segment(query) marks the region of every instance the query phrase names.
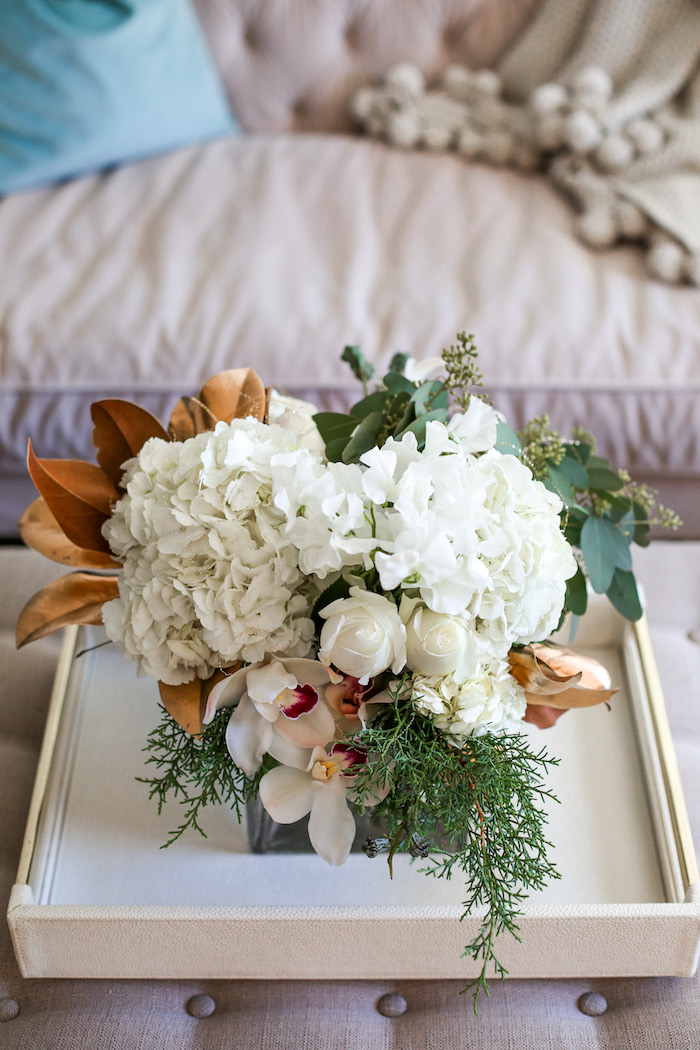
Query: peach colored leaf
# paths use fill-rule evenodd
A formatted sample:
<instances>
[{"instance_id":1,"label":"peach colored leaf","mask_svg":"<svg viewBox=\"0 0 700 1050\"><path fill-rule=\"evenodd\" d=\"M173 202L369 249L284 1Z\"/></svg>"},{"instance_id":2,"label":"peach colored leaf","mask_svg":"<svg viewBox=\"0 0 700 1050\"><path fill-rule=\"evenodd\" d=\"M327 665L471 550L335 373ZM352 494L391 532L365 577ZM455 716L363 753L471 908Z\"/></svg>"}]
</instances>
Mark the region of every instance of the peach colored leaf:
<instances>
[{"instance_id":1,"label":"peach colored leaf","mask_svg":"<svg viewBox=\"0 0 700 1050\"><path fill-rule=\"evenodd\" d=\"M551 727L555 724L559 717L566 713L564 709L558 709L548 705L540 704L528 704L523 721L536 725L539 729L546 729Z\"/></svg>"},{"instance_id":2,"label":"peach colored leaf","mask_svg":"<svg viewBox=\"0 0 700 1050\"><path fill-rule=\"evenodd\" d=\"M261 421L264 419L266 404L265 388L258 374L252 368L229 369L216 375L205 384L200 392L199 399L209 410L217 420L222 420L228 423L233 419L253 416Z\"/></svg>"},{"instance_id":3,"label":"peach colored leaf","mask_svg":"<svg viewBox=\"0 0 700 1050\"><path fill-rule=\"evenodd\" d=\"M27 462L30 476L52 512L60 527L71 542L84 549L109 552L109 547L101 532L102 525L110 514L112 505L119 497L118 490L98 466L83 461L52 459L42 460L36 457L29 441Z\"/></svg>"},{"instance_id":4,"label":"peach colored leaf","mask_svg":"<svg viewBox=\"0 0 700 1050\"><path fill-rule=\"evenodd\" d=\"M560 709L592 706L610 699L618 690L610 688L610 678L605 668L598 662L573 650L550 643L534 643L520 650L511 650L509 657L511 672L524 690L528 704L549 706Z\"/></svg>"},{"instance_id":5,"label":"peach colored leaf","mask_svg":"<svg viewBox=\"0 0 700 1050\"><path fill-rule=\"evenodd\" d=\"M40 497L26 508L19 521L19 528L22 539L26 545L46 557L66 566L82 568L121 568L120 564L106 552L87 550L79 547L67 538L44 499Z\"/></svg>"},{"instance_id":6,"label":"peach colored leaf","mask_svg":"<svg viewBox=\"0 0 700 1050\"><path fill-rule=\"evenodd\" d=\"M106 399L91 404L91 414L94 426L92 441L97 450L97 461L104 472L118 487L122 477L122 464L137 454L150 437L158 437L168 441L168 435L156 417L144 409L128 401L120 399Z\"/></svg>"},{"instance_id":7,"label":"peach colored leaf","mask_svg":"<svg viewBox=\"0 0 700 1050\"><path fill-rule=\"evenodd\" d=\"M168 685L162 682L158 683L162 703L169 714L184 730L192 735L199 735L203 728L203 721L207 700L211 689L231 673L238 669L242 664L238 663L226 671L217 670L206 680L196 678L190 682L175 686Z\"/></svg>"},{"instance_id":8,"label":"peach colored leaf","mask_svg":"<svg viewBox=\"0 0 700 1050\"><path fill-rule=\"evenodd\" d=\"M209 430L213 430L218 420L209 409L196 398L190 397L182 397L176 404L171 415L168 428L168 433L172 440L179 441L184 441L198 434Z\"/></svg>"},{"instance_id":9,"label":"peach colored leaf","mask_svg":"<svg viewBox=\"0 0 700 1050\"><path fill-rule=\"evenodd\" d=\"M84 572L76 572L52 581L28 601L21 613L16 626L16 643L18 648L47 635L69 624L98 624L102 622L102 607L104 603L118 597L118 582L116 576L106 576Z\"/></svg>"}]
</instances>

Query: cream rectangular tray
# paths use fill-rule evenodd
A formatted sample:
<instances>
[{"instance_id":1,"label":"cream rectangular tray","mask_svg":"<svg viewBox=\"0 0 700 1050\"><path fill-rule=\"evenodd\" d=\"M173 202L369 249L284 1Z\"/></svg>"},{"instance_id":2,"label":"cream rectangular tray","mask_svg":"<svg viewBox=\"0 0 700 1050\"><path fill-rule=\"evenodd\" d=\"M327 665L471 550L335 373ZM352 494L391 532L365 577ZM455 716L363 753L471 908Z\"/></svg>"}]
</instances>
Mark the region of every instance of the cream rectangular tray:
<instances>
[{"instance_id":1,"label":"cream rectangular tray","mask_svg":"<svg viewBox=\"0 0 700 1050\"><path fill-rule=\"evenodd\" d=\"M144 774L143 744L158 719L156 684L137 675L112 645L74 659L75 653L102 640L99 630L82 628L66 630L17 879L7 914L19 964L25 977L373 978L377 977L462 978L475 975L477 966L460 954L478 928L477 916L460 921L462 892L458 876L449 882L420 875L419 863L400 856L391 881L385 861L353 854L342 868L332 869L313 854L259 856L249 853L245 828L222 806L205 811L206 840L193 832L166 850L159 848L180 817L174 801L159 815L136 777ZM561 804L550 806L550 836L562 878L528 900L520 923L521 943L504 934L496 951L512 977L690 975L696 967L700 934L700 892L697 868L669 730L646 623L628 625L602 600L595 600L579 629L575 645L606 663L620 691L610 705L567 714L549 731L529 730L561 763L549 780Z\"/></svg>"}]
</instances>

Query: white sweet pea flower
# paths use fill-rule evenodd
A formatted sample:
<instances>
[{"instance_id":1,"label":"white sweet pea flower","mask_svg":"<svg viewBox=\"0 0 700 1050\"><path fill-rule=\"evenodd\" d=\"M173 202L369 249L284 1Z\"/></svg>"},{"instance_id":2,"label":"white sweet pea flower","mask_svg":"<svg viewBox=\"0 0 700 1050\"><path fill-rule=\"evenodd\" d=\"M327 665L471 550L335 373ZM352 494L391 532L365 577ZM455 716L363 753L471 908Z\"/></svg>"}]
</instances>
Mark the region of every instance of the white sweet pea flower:
<instances>
[{"instance_id":1,"label":"white sweet pea flower","mask_svg":"<svg viewBox=\"0 0 700 1050\"><path fill-rule=\"evenodd\" d=\"M335 600L319 614L326 621L321 631L319 658L357 679L361 685L366 685L371 677L375 677L390 668L396 674L402 670L406 661L406 631L394 603L382 595L351 586L349 598Z\"/></svg>"},{"instance_id":2,"label":"white sweet pea flower","mask_svg":"<svg viewBox=\"0 0 700 1050\"><path fill-rule=\"evenodd\" d=\"M455 413L448 422L447 429L452 440L461 445L466 453L477 453L486 451L495 445L497 436L497 425L502 417L492 407L482 400L472 395L469 400L466 412L462 413Z\"/></svg>"},{"instance_id":3,"label":"white sweet pea flower","mask_svg":"<svg viewBox=\"0 0 700 1050\"><path fill-rule=\"evenodd\" d=\"M354 785L354 776L348 772L349 767L364 763L367 755L362 751L334 744L329 751L319 745L310 752L297 749L296 757L290 753L288 763L275 768L264 775L260 782L259 794L261 802L272 819L282 824L295 822L310 814L308 828L309 838L314 849L326 862L334 866L342 865L348 857L356 831L355 821L347 802L348 793Z\"/></svg>"},{"instance_id":4,"label":"white sweet pea flower","mask_svg":"<svg viewBox=\"0 0 700 1050\"><path fill-rule=\"evenodd\" d=\"M463 681L475 671L480 656L475 634L464 617L451 617L431 611L422 602L403 596L398 612L407 629L407 666L411 670L425 676L454 675L456 681Z\"/></svg>"},{"instance_id":5,"label":"white sweet pea flower","mask_svg":"<svg viewBox=\"0 0 700 1050\"><path fill-rule=\"evenodd\" d=\"M235 763L248 777L255 774L266 752L283 762L289 746L311 748L327 744L335 735L335 721L323 698L325 688L330 682L329 670L318 661L301 659L279 660L272 657L266 662L242 668L215 686L210 692L203 721L208 725L218 710L235 705L226 733L227 747Z\"/></svg>"}]
</instances>

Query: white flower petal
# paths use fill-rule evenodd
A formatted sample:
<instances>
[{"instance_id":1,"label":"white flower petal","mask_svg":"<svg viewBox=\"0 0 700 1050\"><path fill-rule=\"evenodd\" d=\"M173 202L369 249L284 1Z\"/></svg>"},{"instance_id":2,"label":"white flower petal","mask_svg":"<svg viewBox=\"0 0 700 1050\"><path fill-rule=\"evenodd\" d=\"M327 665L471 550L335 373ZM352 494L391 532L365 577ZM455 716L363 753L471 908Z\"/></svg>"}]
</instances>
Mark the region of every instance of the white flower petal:
<instances>
[{"instance_id":1,"label":"white flower petal","mask_svg":"<svg viewBox=\"0 0 700 1050\"><path fill-rule=\"evenodd\" d=\"M272 819L282 824L293 823L301 819L310 811L314 801L313 781L309 774L301 770L284 766L278 766L261 777L259 795L264 807Z\"/></svg>"},{"instance_id":2,"label":"white flower petal","mask_svg":"<svg viewBox=\"0 0 700 1050\"><path fill-rule=\"evenodd\" d=\"M243 696L233 712L226 731L226 743L230 754L237 766L248 776L253 776L259 768L264 754L268 751L273 735L272 725L260 715L247 696Z\"/></svg>"},{"instance_id":3,"label":"white flower petal","mask_svg":"<svg viewBox=\"0 0 700 1050\"><path fill-rule=\"evenodd\" d=\"M338 866L344 863L349 854L356 831L355 821L346 801L346 794L342 782L335 781L328 783L312 783L313 797L308 829L310 841L315 851L330 865Z\"/></svg>"},{"instance_id":4,"label":"white flower petal","mask_svg":"<svg viewBox=\"0 0 700 1050\"><path fill-rule=\"evenodd\" d=\"M273 725L271 739L266 752L269 754L284 766L296 768L308 771L311 754L310 749L300 747L288 741L279 734Z\"/></svg>"},{"instance_id":5,"label":"white flower petal","mask_svg":"<svg viewBox=\"0 0 700 1050\"><path fill-rule=\"evenodd\" d=\"M235 705L240 699L246 688L246 677L250 668L242 668L232 675L224 679L211 689L207 701L203 722L205 724L209 724L218 710Z\"/></svg>"},{"instance_id":6,"label":"white flower petal","mask_svg":"<svg viewBox=\"0 0 700 1050\"><path fill-rule=\"evenodd\" d=\"M267 663L257 667L248 669L247 678L247 691L253 703L270 704L286 689L293 689L298 683L294 675L278 660L272 659Z\"/></svg>"},{"instance_id":7,"label":"white flower petal","mask_svg":"<svg viewBox=\"0 0 700 1050\"><path fill-rule=\"evenodd\" d=\"M313 710L301 715L295 719L288 719L282 713L275 723L275 728L281 737L300 748L312 748L325 745L332 739L335 733L335 722L329 710L323 701L319 701Z\"/></svg>"}]
</instances>

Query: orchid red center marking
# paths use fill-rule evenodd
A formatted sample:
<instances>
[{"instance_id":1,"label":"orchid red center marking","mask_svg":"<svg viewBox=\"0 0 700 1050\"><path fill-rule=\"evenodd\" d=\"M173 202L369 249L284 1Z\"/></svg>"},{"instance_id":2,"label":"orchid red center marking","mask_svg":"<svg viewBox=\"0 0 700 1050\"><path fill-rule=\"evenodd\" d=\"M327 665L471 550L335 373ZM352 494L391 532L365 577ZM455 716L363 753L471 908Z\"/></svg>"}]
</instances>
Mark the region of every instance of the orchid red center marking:
<instances>
[{"instance_id":1,"label":"orchid red center marking","mask_svg":"<svg viewBox=\"0 0 700 1050\"><path fill-rule=\"evenodd\" d=\"M313 710L319 700L319 695L312 685L297 685L294 689L284 689L276 698L276 702L282 714L289 719L295 719Z\"/></svg>"}]
</instances>

